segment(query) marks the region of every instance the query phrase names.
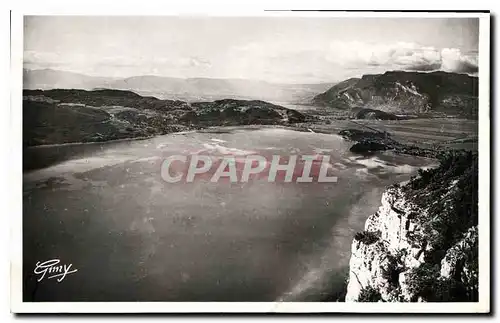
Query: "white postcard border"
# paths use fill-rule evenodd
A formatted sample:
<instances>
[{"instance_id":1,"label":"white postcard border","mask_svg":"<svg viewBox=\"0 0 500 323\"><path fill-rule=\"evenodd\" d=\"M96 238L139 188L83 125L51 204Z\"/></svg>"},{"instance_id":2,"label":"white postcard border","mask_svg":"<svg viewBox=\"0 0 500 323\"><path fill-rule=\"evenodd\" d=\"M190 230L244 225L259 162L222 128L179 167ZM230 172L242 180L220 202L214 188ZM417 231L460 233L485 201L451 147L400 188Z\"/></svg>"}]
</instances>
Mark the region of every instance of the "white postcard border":
<instances>
[{"instance_id":1,"label":"white postcard border","mask_svg":"<svg viewBox=\"0 0 500 323\"><path fill-rule=\"evenodd\" d=\"M11 82L10 130L9 188L11 196L8 207L9 213L15 220L11 222L11 311L18 313L54 313L63 312L86 313L251 313L279 312L284 313L319 313L342 312L377 313L409 312L418 313L487 313L490 309L490 161L490 83L490 15L485 13L419 12L317 12L265 11L232 6L223 8L213 6L191 7L176 6L175 10L142 7L118 6L109 3L98 7L78 3L64 8L52 6L33 6L24 10L13 10L11 14ZM22 128L22 117L23 15L42 15L78 14L83 15L175 15L179 14L194 15L232 16L341 17L413 18L476 17L480 19L479 66L479 241L479 282L480 300L476 303L360 303L326 302L160 302L22 302Z\"/></svg>"}]
</instances>

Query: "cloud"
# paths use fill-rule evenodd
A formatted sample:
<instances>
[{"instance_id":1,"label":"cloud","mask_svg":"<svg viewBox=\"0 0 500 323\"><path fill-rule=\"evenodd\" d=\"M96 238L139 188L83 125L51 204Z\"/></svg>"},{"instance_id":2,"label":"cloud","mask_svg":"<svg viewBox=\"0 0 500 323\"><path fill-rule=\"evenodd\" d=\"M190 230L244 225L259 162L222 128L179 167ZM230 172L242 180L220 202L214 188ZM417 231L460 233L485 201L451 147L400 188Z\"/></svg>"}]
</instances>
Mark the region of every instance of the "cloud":
<instances>
[{"instance_id":1,"label":"cloud","mask_svg":"<svg viewBox=\"0 0 500 323\"><path fill-rule=\"evenodd\" d=\"M405 67L405 70L412 71L435 71L440 69L441 67L441 63L437 62L429 62L427 63L426 63L411 65Z\"/></svg>"},{"instance_id":2,"label":"cloud","mask_svg":"<svg viewBox=\"0 0 500 323\"><path fill-rule=\"evenodd\" d=\"M394 69L418 71L426 71L439 70L462 73L476 73L478 69L477 58L477 54L472 54L466 55L456 48L446 48L442 49L426 46L421 46L415 43L409 43L401 42L390 44L373 44L354 42L335 42L331 44L331 53L327 53L327 59L331 61L336 61L343 66L361 69L366 66L371 67L383 68L387 70Z\"/></svg>"},{"instance_id":3,"label":"cloud","mask_svg":"<svg viewBox=\"0 0 500 323\"><path fill-rule=\"evenodd\" d=\"M197 67L210 68L212 65L210 61L206 59L198 57L193 56L193 57L182 58L178 60L178 64L179 64L184 67Z\"/></svg>"},{"instance_id":4,"label":"cloud","mask_svg":"<svg viewBox=\"0 0 500 323\"><path fill-rule=\"evenodd\" d=\"M140 55L136 53L112 55L114 53L101 54L85 54L77 52L62 54L47 52L25 51L25 66L31 68L52 68L103 76L127 76L147 74L182 77L217 77L259 79L274 82L330 82L367 74L382 73L389 70L428 71L439 70L462 73L475 74L478 70L477 53L463 53L459 48L438 48L411 42L377 43L338 40L327 42L312 38L279 38L272 37L216 51L194 52L188 54L155 52L154 54Z\"/></svg>"},{"instance_id":5,"label":"cloud","mask_svg":"<svg viewBox=\"0 0 500 323\"><path fill-rule=\"evenodd\" d=\"M128 55L124 54L107 56L94 54L86 54L75 52L63 54L48 52L25 51L23 63L26 68L33 69L38 69L49 68L76 72L93 75L110 76L115 76L119 77L149 74L157 74L169 76L184 76L188 77L197 76L201 73L211 68L212 64L208 59L195 56L188 56L184 57L161 55Z\"/></svg>"},{"instance_id":6,"label":"cloud","mask_svg":"<svg viewBox=\"0 0 500 323\"><path fill-rule=\"evenodd\" d=\"M388 70L428 71L440 70L452 72L473 74L477 72L477 53L463 53L457 48L439 48L427 46L412 42L374 43L355 41L341 41L319 42L314 39L271 39L246 44L235 48L225 56L226 73L238 73L243 77L247 76L259 78L263 76L270 77L302 76L311 79L316 78L324 81L341 80L346 78L363 74L382 73ZM315 76L311 77L312 72Z\"/></svg>"},{"instance_id":7,"label":"cloud","mask_svg":"<svg viewBox=\"0 0 500 323\"><path fill-rule=\"evenodd\" d=\"M463 55L458 49L452 48L445 48L441 51L442 61L442 69L444 70L453 71L461 73L478 73L478 66L477 55Z\"/></svg>"}]
</instances>

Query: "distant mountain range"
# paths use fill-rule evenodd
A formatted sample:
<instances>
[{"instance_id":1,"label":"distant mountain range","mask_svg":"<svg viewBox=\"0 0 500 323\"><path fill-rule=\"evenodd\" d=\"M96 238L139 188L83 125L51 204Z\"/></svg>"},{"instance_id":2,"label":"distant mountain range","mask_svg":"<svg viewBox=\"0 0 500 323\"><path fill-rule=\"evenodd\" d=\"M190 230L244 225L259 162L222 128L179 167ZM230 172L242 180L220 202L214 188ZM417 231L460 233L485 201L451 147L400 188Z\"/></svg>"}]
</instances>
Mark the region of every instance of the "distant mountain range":
<instances>
[{"instance_id":1,"label":"distant mountain range","mask_svg":"<svg viewBox=\"0 0 500 323\"><path fill-rule=\"evenodd\" d=\"M280 105L294 103L325 107L343 113L350 118L361 119L397 119L397 115L417 115L421 117L445 117L478 118L478 78L464 74L441 72L417 72L389 71L383 74L364 75L360 78L351 78L336 84L332 83L308 84L279 84L260 81L237 79L187 78L186 79L146 75L123 78L94 77L76 73L46 69L42 70L24 70L24 89L83 89L87 90L110 89L132 91L144 97L152 96L164 100L179 100L192 103L227 99L246 100L262 100Z\"/></svg>"},{"instance_id":2,"label":"distant mountain range","mask_svg":"<svg viewBox=\"0 0 500 323\"><path fill-rule=\"evenodd\" d=\"M478 78L463 74L439 72L422 73L418 72L390 71L383 74L364 75L360 78L352 78L336 84L325 92L314 97L312 101L314 105L322 106L351 111L356 111L360 109L373 109L387 113L400 114L436 115L470 118L477 118L478 108Z\"/></svg>"},{"instance_id":3,"label":"distant mountain range","mask_svg":"<svg viewBox=\"0 0 500 323\"><path fill-rule=\"evenodd\" d=\"M190 102L203 101L209 101L228 98L233 99L256 99L277 102L287 102L304 103L309 102L316 95L330 88L335 83L303 84L281 84L250 80L238 79L192 78L177 78L148 75L123 78L96 77L70 72L49 69L37 70L25 70L23 74L23 89L84 89L89 90L107 88L133 91L144 96L153 96L163 99L181 100Z\"/></svg>"}]
</instances>

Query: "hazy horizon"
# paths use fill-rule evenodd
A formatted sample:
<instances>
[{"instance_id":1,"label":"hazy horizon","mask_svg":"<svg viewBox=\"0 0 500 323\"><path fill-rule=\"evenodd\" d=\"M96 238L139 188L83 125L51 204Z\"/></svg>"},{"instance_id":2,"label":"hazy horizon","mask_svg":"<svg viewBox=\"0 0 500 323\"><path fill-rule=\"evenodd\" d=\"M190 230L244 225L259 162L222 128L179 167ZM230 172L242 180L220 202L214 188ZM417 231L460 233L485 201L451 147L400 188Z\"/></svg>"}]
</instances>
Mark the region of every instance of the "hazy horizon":
<instances>
[{"instance_id":1,"label":"hazy horizon","mask_svg":"<svg viewBox=\"0 0 500 323\"><path fill-rule=\"evenodd\" d=\"M45 71L49 71L65 73L69 73L76 74L88 77L99 78L111 79L116 80L120 80L128 78L141 77L154 77L183 80L194 79L220 80L237 81L246 81L267 83L281 85L291 85L324 84L330 84L342 81L343 80L338 80L330 82L325 81L315 82L298 83L272 82L264 80L257 79L222 77L199 77L195 76L191 77L179 77L164 75L144 74L127 76L125 77L114 77L98 75L92 75L84 73L76 72L65 70L50 68L31 69L27 68L23 68L23 70L30 72ZM361 77L362 75L358 76Z\"/></svg>"}]
</instances>

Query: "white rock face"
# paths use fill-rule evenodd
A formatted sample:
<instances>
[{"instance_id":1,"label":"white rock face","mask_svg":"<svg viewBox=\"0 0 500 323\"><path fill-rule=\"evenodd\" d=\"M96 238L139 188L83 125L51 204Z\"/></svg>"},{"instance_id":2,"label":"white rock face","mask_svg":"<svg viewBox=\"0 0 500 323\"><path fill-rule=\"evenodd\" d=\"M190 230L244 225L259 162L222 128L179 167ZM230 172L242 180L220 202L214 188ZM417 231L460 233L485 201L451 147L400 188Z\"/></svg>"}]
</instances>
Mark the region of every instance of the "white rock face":
<instances>
[{"instance_id":1,"label":"white rock face","mask_svg":"<svg viewBox=\"0 0 500 323\"><path fill-rule=\"evenodd\" d=\"M357 301L363 288L372 287L379 291L383 301L409 301L412 296L406 288L404 272L392 276L393 283L387 273L392 270L396 259L397 264L396 269L400 270L404 267L406 271L412 268L420 266L423 261L425 251L429 249L427 245L412 244L407 238L419 230L416 224L411 220L412 216L418 216L418 212L423 212L405 200L399 188L390 188L382 195L382 203L377 212L369 217L365 226L365 231L374 232L380 232L380 239L374 243L368 244L354 239L352 246L352 252L350 263L349 283L347 290L346 301ZM400 282L395 284L394 280Z\"/></svg>"},{"instance_id":2,"label":"white rock face","mask_svg":"<svg viewBox=\"0 0 500 323\"><path fill-rule=\"evenodd\" d=\"M443 278L449 278L454 276L459 277L461 282L472 288L478 288L478 268L472 268L473 261L470 261L469 257L474 254L474 249L477 248L478 238L478 227L472 227L465 233L464 237L451 248L447 252L441 263L441 269L440 273Z\"/></svg>"},{"instance_id":3,"label":"white rock face","mask_svg":"<svg viewBox=\"0 0 500 323\"><path fill-rule=\"evenodd\" d=\"M415 219L426 215L426 211L407 201L399 187L391 187L382 196L381 205L376 213L368 218L365 225L365 231L376 233L379 237L375 242L367 240L363 241L353 240L350 262L349 280L346 297L346 302L358 301L363 289L372 288L379 292L382 301L391 302L399 301L406 302L413 300L414 296L408 285L408 272L424 263L424 255L431 250L432 246L428 244ZM464 234L464 238L449 249L441 262L441 278L449 278L453 275L460 275L462 283L477 289L477 268L471 268L471 259L467 259L477 247L477 227L472 227ZM419 239L411 239L415 236L419 236Z\"/></svg>"}]
</instances>

